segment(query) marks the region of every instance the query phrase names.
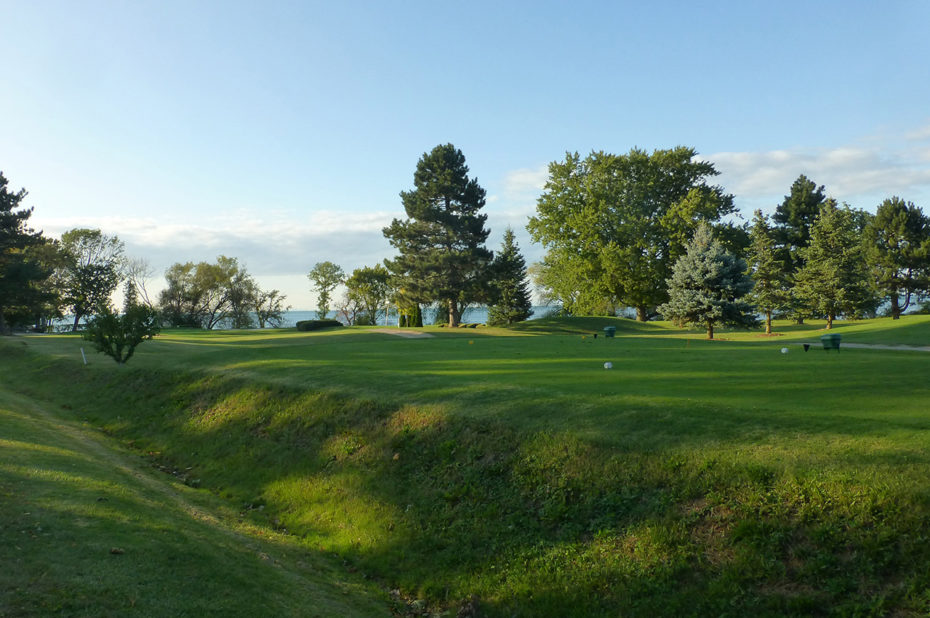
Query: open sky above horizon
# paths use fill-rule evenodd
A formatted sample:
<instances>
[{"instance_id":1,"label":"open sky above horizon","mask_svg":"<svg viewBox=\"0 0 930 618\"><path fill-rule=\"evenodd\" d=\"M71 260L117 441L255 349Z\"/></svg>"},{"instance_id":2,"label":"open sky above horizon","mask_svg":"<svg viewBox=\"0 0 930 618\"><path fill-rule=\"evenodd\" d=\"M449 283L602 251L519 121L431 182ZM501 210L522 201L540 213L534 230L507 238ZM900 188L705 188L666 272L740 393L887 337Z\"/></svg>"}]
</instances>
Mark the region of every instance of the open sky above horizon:
<instances>
[{"instance_id":1,"label":"open sky above horizon","mask_svg":"<svg viewBox=\"0 0 930 618\"><path fill-rule=\"evenodd\" d=\"M398 193L410 189L418 157L439 143L455 143L488 195L489 248L498 248L505 226L513 227L528 263L542 258L542 248L532 244L524 228L546 179L546 165L570 152L649 150L687 145L715 164L722 185L747 219L757 207L770 214L799 174L806 174L838 200L873 211L883 198L898 195L930 211L930 2L571 2L181 2L0 2L0 48L7 94L0 98L0 167L14 189L27 188L33 226L54 237L73 227L97 227L124 240L130 256L147 258L159 274L173 262L212 261L221 254L239 258L264 288L280 288L295 309L311 309L315 302L305 275L317 261L331 260L349 271L393 255L380 229L404 215Z\"/></svg>"}]
</instances>

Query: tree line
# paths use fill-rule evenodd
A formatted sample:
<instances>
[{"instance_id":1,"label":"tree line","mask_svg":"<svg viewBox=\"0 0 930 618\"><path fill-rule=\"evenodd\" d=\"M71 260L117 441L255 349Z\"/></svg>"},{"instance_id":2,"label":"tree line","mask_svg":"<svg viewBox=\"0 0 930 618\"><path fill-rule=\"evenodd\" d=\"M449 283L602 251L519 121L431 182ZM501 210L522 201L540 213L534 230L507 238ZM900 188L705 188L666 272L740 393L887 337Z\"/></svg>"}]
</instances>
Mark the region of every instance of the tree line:
<instances>
[{"instance_id":1,"label":"tree line","mask_svg":"<svg viewBox=\"0 0 930 618\"><path fill-rule=\"evenodd\" d=\"M486 247L486 192L469 173L462 151L446 143L422 155L415 169L412 189L399 194L407 218L393 220L382 232L397 254L381 263L345 273L334 261L318 262L308 274L321 318L335 310L346 324L374 324L390 305L398 308L400 326L420 326L424 306L439 307L449 327L458 325L467 306L488 305L490 323L507 324L527 319L531 312L529 277L545 301L572 315L612 315L629 306L641 321L658 317L706 326L711 337L714 324L750 324L763 315L769 333L772 317L825 318L829 329L836 318L871 316L885 303L894 319L930 294L930 221L916 205L895 196L884 201L874 214L836 202L811 180L800 175L770 218L757 211L751 223L741 223L732 196L711 180L720 173L688 146L650 152L635 148L621 155L595 151L583 158L576 152L550 164L548 178L526 230L546 250L543 260L528 269L510 228L497 254ZM26 191L12 192L0 172L0 330L29 323L39 328L70 310L76 328L82 318L108 310L111 295L122 282L127 308L137 304L149 307L165 326L249 328L279 325L289 307L279 290L262 290L235 257L219 256L215 263L175 263L165 271L166 288L151 300L144 283L153 273L144 260L126 258L122 242L97 230L71 229L58 241L44 237L26 225L32 209L20 208ZM338 287L345 287L341 300L333 297Z\"/></svg>"},{"instance_id":2,"label":"tree line","mask_svg":"<svg viewBox=\"0 0 930 618\"><path fill-rule=\"evenodd\" d=\"M124 244L117 236L109 236L96 229L79 228L65 231L59 240L46 237L27 226L33 210L19 207L27 194L25 190L9 191L9 181L0 172L0 332L7 332L14 326L46 330L51 322L71 314L73 331L88 317L115 312L110 300L118 287L123 285L124 313L137 306L145 307L162 325L210 328L223 324L238 328L280 324L287 309L284 296L277 290L262 290L243 266L234 258L219 256L216 263L177 263L167 269L165 276L168 286L154 298L150 297L145 283L155 274L145 259L127 257Z\"/></svg>"}]
</instances>

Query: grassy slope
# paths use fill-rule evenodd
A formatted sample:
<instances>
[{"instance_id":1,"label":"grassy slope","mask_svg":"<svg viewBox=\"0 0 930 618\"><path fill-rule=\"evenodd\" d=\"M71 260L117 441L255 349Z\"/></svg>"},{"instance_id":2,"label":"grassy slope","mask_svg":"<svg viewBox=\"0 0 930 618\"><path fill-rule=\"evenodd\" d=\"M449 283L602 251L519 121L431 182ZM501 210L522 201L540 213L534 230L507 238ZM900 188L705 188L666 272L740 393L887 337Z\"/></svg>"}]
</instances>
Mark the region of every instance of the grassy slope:
<instances>
[{"instance_id":1,"label":"grassy slope","mask_svg":"<svg viewBox=\"0 0 930 618\"><path fill-rule=\"evenodd\" d=\"M139 615L271 615L282 616L387 615L387 604L373 591L327 561L311 555L288 538L238 524L229 509L209 497L155 473L136 456L121 452L88 429L55 417L28 399L0 390L0 565L0 615L22 616L60 614L74 616Z\"/></svg>"},{"instance_id":2,"label":"grassy slope","mask_svg":"<svg viewBox=\"0 0 930 618\"><path fill-rule=\"evenodd\" d=\"M779 324L783 337L761 339L748 333L722 333L730 342L705 342L667 325L640 325L623 319L533 323L511 331L427 329L436 339L407 340L358 329L321 333L169 333L142 348L130 367L120 370L97 357L88 368L78 366L80 340L64 337L30 338L22 349L7 346L6 369L18 366L17 389L69 405L110 431L182 469L263 521L285 528L310 548L337 552L385 584L440 606L456 605L474 594L488 614L705 613L781 612L927 610L930 510L925 482L930 463L923 454L930 445L927 375L929 354L868 350L778 354L785 341L817 340L816 323L801 329ZM843 324L844 341L924 343L930 327L924 318ZM590 336L608 322L619 327L616 340Z\"/></svg>"}]
</instances>

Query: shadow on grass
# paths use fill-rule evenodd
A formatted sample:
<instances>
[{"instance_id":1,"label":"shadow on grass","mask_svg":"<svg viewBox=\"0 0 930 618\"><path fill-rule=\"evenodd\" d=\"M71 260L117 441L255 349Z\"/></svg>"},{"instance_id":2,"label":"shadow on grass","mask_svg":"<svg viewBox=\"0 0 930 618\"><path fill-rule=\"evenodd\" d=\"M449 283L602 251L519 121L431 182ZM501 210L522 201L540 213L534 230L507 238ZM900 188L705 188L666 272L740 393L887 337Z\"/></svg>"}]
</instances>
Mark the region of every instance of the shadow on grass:
<instances>
[{"instance_id":1,"label":"shadow on grass","mask_svg":"<svg viewBox=\"0 0 930 618\"><path fill-rule=\"evenodd\" d=\"M355 568L436 608L476 603L490 615L666 615L719 613L808 614L920 607L907 593L928 583L929 544L908 540L930 538L929 506L890 475L868 485L852 468L904 464L887 458L893 446L880 441L892 433L923 434L906 456L918 454L926 441L927 418L872 418L842 413L814 416L708 402L708 376L726 367L733 390L745 389L754 403L778 396L785 388L775 381L760 394L750 355L723 361L711 343L685 375L681 365L649 378L660 365L641 357L625 381L602 370L582 389L598 388L600 396L573 407L569 390L572 364L593 359L553 359L554 371L542 377L551 389L534 394L532 385L505 380L467 397L477 383L441 385L441 373L428 385L437 391L414 402L301 387L292 382L272 384L233 374L160 371L75 372L59 365L52 381L18 370L27 389L39 379L45 396L66 400L125 440L135 440L167 467L184 469L257 520L287 531L314 550L339 553ZM850 443L849 466L820 471L803 461L817 446L853 438L879 440L881 447L864 453L861 442ZM518 389L519 407L464 414L462 410L494 406L502 388ZM786 370L813 395L821 386L804 366ZM666 397L652 398L671 374L680 382ZM493 362L492 355L470 349L480 363ZM925 472L926 456L906 464ZM796 460L799 470L779 462L780 454ZM793 440L805 444L800 455L789 446ZM833 372L849 371L850 364L831 367ZM350 361L329 371L347 371Z\"/></svg>"}]
</instances>

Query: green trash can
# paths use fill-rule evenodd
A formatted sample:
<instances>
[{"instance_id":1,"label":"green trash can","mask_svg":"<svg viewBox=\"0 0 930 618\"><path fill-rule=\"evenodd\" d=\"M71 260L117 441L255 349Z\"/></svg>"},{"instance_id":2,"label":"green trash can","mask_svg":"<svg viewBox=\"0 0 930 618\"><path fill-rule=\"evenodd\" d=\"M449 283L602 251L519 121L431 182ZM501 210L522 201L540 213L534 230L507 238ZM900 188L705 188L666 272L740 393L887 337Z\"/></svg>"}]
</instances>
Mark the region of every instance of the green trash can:
<instances>
[{"instance_id":1,"label":"green trash can","mask_svg":"<svg viewBox=\"0 0 930 618\"><path fill-rule=\"evenodd\" d=\"M835 348L839 353L841 341L841 334L827 334L820 337L824 349L828 351Z\"/></svg>"},{"instance_id":2,"label":"green trash can","mask_svg":"<svg viewBox=\"0 0 930 618\"><path fill-rule=\"evenodd\" d=\"M616 328L617 327L612 326L608 326L603 328L605 335L605 337L609 338L613 338L615 336Z\"/></svg>"}]
</instances>

